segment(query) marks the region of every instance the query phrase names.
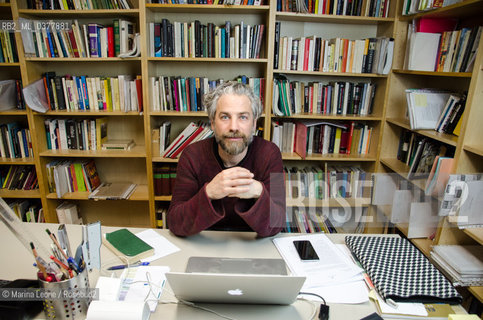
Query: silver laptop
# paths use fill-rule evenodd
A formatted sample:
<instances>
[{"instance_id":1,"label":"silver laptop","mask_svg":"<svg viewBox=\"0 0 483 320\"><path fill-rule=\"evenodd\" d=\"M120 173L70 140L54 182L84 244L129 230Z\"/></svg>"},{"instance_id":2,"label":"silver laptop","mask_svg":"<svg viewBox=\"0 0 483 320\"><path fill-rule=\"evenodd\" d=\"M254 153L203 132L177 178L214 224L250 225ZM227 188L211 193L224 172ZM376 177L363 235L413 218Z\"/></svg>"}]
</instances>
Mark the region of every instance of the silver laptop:
<instances>
[{"instance_id":1,"label":"silver laptop","mask_svg":"<svg viewBox=\"0 0 483 320\"><path fill-rule=\"evenodd\" d=\"M287 305L293 303L297 297L306 277L295 276L264 274L252 274L190 273L168 272L166 276L170 286L175 295L178 299L193 302L221 303L244 304L276 304Z\"/></svg>"},{"instance_id":2,"label":"silver laptop","mask_svg":"<svg viewBox=\"0 0 483 320\"><path fill-rule=\"evenodd\" d=\"M237 258L215 257L207 257L193 256L189 258L186 269L187 274L195 272L202 273L226 273L249 274L264 274L287 275L287 269L284 259L252 258Z\"/></svg>"}]
</instances>

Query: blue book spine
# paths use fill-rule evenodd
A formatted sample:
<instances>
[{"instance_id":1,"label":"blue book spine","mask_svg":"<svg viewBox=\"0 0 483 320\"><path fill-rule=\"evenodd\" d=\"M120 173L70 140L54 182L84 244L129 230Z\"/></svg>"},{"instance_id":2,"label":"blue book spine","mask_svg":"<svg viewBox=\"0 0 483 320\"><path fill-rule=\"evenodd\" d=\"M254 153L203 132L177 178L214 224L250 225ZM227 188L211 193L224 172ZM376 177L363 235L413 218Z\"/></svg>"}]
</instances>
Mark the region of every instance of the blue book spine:
<instances>
[{"instance_id":1,"label":"blue book spine","mask_svg":"<svg viewBox=\"0 0 483 320\"><path fill-rule=\"evenodd\" d=\"M51 32L49 28L48 28L46 32L48 40L51 56L52 57L56 57L55 54L52 38Z\"/></svg>"},{"instance_id":2,"label":"blue book spine","mask_svg":"<svg viewBox=\"0 0 483 320\"><path fill-rule=\"evenodd\" d=\"M58 37L62 52L63 52L64 57L68 57L68 54L63 41L62 38L60 31L57 31L57 33Z\"/></svg>"},{"instance_id":3,"label":"blue book spine","mask_svg":"<svg viewBox=\"0 0 483 320\"><path fill-rule=\"evenodd\" d=\"M29 151L27 137L27 129L23 129L21 130L22 136L22 140L24 148L25 153L25 157L29 157Z\"/></svg>"},{"instance_id":4,"label":"blue book spine","mask_svg":"<svg viewBox=\"0 0 483 320\"><path fill-rule=\"evenodd\" d=\"M81 110L85 110L84 104L83 100L82 87L81 81L79 77L76 76L72 78L76 79L75 80L76 85L78 93L78 109Z\"/></svg>"},{"instance_id":5,"label":"blue book spine","mask_svg":"<svg viewBox=\"0 0 483 320\"><path fill-rule=\"evenodd\" d=\"M84 101L85 110L90 110L89 102L88 93L87 89L86 76L81 76L82 92L82 97Z\"/></svg>"}]
</instances>

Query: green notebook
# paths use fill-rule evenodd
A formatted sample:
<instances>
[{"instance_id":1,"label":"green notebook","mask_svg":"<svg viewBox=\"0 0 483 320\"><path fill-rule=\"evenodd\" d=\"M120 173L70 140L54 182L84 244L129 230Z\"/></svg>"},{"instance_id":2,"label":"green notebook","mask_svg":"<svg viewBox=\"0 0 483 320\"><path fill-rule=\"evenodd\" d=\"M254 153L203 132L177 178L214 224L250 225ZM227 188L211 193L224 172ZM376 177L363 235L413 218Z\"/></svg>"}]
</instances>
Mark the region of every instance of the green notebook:
<instances>
[{"instance_id":1,"label":"green notebook","mask_svg":"<svg viewBox=\"0 0 483 320\"><path fill-rule=\"evenodd\" d=\"M125 261L125 257L129 263L133 263L150 256L154 254L154 248L149 245L127 229L120 229L110 233L106 233L103 241L104 245L110 249L123 261Z\"/></svg>"}]
</instances>

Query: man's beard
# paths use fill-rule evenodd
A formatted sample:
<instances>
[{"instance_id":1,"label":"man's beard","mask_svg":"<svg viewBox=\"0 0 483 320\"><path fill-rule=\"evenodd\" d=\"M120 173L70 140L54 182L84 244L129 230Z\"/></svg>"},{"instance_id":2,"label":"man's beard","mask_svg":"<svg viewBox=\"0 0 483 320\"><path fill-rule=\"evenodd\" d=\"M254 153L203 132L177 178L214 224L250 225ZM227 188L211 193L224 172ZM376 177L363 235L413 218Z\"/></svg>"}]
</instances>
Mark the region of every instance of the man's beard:
<instances>
[{"instance_id":1,"label":"man's beard","mask_svg":"<svg viewBox=\"0 0 483 320\"><path fill-rule=\"evenodd\" d=\"M222 135L221 136L215 133L215 140L227 154L234 156L239 154L243 152L253 140L253 136L251 135L248 137L242 133L237 131L238 132L233 132ZM242 141L227 141L228 138L242 138Z\"/></svg>"}]
</instances>

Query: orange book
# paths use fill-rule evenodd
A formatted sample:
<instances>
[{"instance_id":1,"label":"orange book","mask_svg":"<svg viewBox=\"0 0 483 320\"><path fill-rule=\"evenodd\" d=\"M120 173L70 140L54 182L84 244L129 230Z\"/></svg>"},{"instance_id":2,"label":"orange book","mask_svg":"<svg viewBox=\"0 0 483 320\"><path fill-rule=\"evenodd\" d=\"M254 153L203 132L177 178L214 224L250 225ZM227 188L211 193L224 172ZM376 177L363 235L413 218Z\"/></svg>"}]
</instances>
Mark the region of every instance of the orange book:
<instances>
[{"instance_id":1,"label":"orange book","mask_svg":"<svg viewBox=\"0 0 483 320\"><path fill-rule=\"evenodd\" d=\"M346 69L348 54L349 40L344 38L342 41L343 48L342 49L342 57L341 72L346 72L347 68Z\"/></svg>"},{"instance_id":2,"label":"orange book","mask_svg":"<svg viewBox=\"0 0 483 320\"><path fill-rule=\"evenodd\" d=\"M303 159L305 159L307 151L306 148L307 135L308 127L302 122L298 121L294 121L296 128L295 127L295 132L294 151Z\"/></svg>"}]
</instances>

